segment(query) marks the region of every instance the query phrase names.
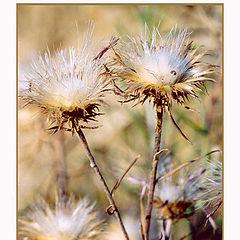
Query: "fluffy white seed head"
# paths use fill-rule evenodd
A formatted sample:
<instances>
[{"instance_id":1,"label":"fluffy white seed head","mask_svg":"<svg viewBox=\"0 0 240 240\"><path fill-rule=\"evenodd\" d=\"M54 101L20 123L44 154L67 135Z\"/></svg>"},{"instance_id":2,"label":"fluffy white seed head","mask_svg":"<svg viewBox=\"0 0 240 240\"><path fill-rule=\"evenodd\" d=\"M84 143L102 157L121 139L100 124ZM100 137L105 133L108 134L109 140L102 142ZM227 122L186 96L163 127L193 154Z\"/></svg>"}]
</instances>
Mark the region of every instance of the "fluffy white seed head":
<instances>
[{"instance_id":1,"label":"fluffy white seed head","mask_svg":"<svg viewBox=\"0 0 240 240\"><path fill-rule=\"evenodd\" d=\"M180 201L190 202L194 203L197 199L198 200L202 191L203 183L203 176L202 176L205 171L204 167L199 166L193 171L190 174L186 175L182 172L184 171L180 172L178 178L168 177L165 179L159 182L156 189L156 197L158 197L164 202L168 201L168 202L172 203Z\"/></svg>"},{"instance_id":2,"label":"fluffy white seed head","mask_svg":"<svg viewBox=\"0 0 240 240\"><path fill-rule=\"evenodd\" d=\"M215 66L199 61L206 52L198 52L199 48L193 49L192 43L190 40L190 34L186 29L178 31L175 26L169 33L164 36L160 34L157 28L154 28L151 34L147 34L150 32L146 27L144 34L141 35L140 39L129 37L130 41L122 42L121 46L115 49L115 55L112 66L112 73L117 79L121 79L127 86L126 95L130 96L134 99L138 99L143 103L146 99L154 98L154 104L162 106L162 107L171 105L171 100L173 99L180 103L189 95L196 96L195 92L200 90L204 81L214 81L206 76L214 71ZM145 99L141 101L141 98Z\"/></svg>"},{"instance_id":3,"label":"fluffy white seed head","mask_svg":"<svg viewBox=\"0 0 240 240\"><path fill-rule=\"evenodd\" d=\"M162 36L155 27L152 34L151 42L149 45L146 33L142 38L142 53L136 57L137 61L136 67L139 78L151 84L160 85L173 85L177 80L187 69L191 65L188 62L189 59L185 58L185 56L181 54L182 48L185 46L182 44L188 45L189 41L189 33L185 30L180 31L175 39L171 31L163 40L161 37L160 43L157 43L157 38Z\"/></svg>"},{"instance_id":4,"label":"fluffy white seed head","mask_svg":"<svg viewBox=\"0 0 240 240\"><path fill-rule=\"evenodd\" d=\"M183 195L183 190L181 186L172 185L171 183L167 184L163 184L160 191L157 191L157 194L161 199L164 202L168 201L169 202L174 202L179 200Z\"/></svg>"},{"instance_id":5,"label":"fluffy white seed head","mask_svg":"<svg viewBox=\"0 0 240 240\"><path fill-rule=\"evenodd\" d=\"M48 50L33 61L27 74L26 73L27 85L25 90L20 93L22 98L27 101L27 104L36 105L41 109L43 113L47 114L50 121L58 124L60 130L65 122L69 123L71 129L73 125L80 125L79 121L84 121L93 120L98 114L98 106L102 104L104 95L109 89L110 79L104 67L108 57L104 54L98 55L102 49L92 46L91 41L93 30L93 26L90 26L86 35L81 49L76 49L72 47L62 50L58 50L51 54L49 50ZM112 47L110 43L107 49Z\"/></svg>"},{"instance_id":6,"label":"fluffy white seed head","mask_svg":"<svg viewBox=\"0 0 240 240\"><path fill-rule=\"evenodd\" d=\"M56 199L56 202L54 206L49 205L45 200L41 199L37 204L33 205L26 215L20 218L20 235L26 239L31 240L66 240L89 239L97 239L98 235L101 234L101 230L100 225L102 222L97 219L97 213L93 209L95 205L90 205L87 199L85 198L76 202L72 195L66 204L63 201Z\"/></svg>"},{"instance_id":7,"label":"fluffy white seed head","mask_svg":"<svg viewBox=\"0 0 240 240\"><path fill-rule=\"evenodd\" d=\"M193 207L198 200L201 196L203 186L205 169L201 166L196 167L196 168L191 170L189 169L181 169L178 175L169 176L162 180L158 182L156 186L156 190L154 196L155 201L154 201L156 209L158 210L157 216L161 219L171 219L175 221L181 218L188 216L187 209L191 209L192 214L194 209ZM170 156L160 163L159 169L159 175L162 176L172 171L171 160Z\"/></svg>"},{"instance_id":8,"label":"fluffy white seed head","mask_svg":"<svg viewBox=\"0 0 240 240\"><path fill-rule=\"evenodd\" d=\"M106 87L106 77L101 75L103 72L103 60L93 61L94 55L88 55L86 47L81 51L72 47L68 49L56 51L55 55L53 57L48 50L43 56L39 56L31 65L31 69L27 76L28 82L30 86L27 92L28 96L40 104L49 108L59 108L70 111L77 107L78 108L84 108L92 103L98 103L102 94L102 90Z\"/></svg>"}]
</instances>

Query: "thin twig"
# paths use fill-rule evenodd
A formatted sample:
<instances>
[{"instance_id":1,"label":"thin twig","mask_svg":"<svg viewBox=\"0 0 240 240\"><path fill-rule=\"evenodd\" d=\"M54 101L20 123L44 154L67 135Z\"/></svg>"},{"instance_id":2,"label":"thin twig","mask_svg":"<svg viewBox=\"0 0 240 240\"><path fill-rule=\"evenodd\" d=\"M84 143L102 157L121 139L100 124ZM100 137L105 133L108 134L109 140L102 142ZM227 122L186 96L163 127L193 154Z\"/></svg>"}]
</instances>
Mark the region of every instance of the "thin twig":
<instances>
[{"instance_id":1,"label":"thin twig","mask_svg":"<svg viewBox=\"0 0 240 240\"><path fill-rule=\"evenodd\" d=\"M140 198L140 229L141 239L144 240L145 236L144 238L145 234L144 236L145 223L144 208L143 197L145 197L141 195Z\"/></svg>"},{"instance_id":2,"label":"thin twig","mask_svg":"<svg viewBox=\"0 0 240 240\"><path fill-rule=\"evenodd\" d=\"M108 46L103 49L93 60L97 60L101 58L104 54L106 52L111 48L115 46L117 43L117 41L121 38L112 37L110 41Z\"/></svg>"},{"instance_id":3,"label":"thin twig","mask_svg":"<svg viewBox=\"0 0 240 240\"><path fill-rule=\"evenodd\" d=\"M158 157L157 156L160 149L161 138L162 122L163 117L163 113L162 109L160 109L156 108L156 120L155 135L155 139L154 154L152 164L152 169L150 179L150 183L148 195L148 199L146 211L145 222L145 240L148 240L149 238L149 234L151 217L152 209L154 194L155 187L156 181L156 177L158 161Z\"/></svg>"},{"instance_id":4,"label":"thin twig","mask_svg":"<svg viewBox=\"0 0 240 240\"><path fill-rule=\"evenodd\" d=\"M141 239L144 240L145 238L145 232L144 234L145 228L145 218L144 203L144 197L146 193L147 189L147 185L143 186L143 187L141 191L139 199L140 203L140 227Z\"/></svg>"},{"instance_id":5,"label":"thin twig","mask_svg":"<svg viewBox=\"0 0 240 240\"><path fill-rule=\"evenodd\" d=\"M95 160L91 152L86 139L83 132L82 132L81 128L77 129L76 127L75 129L84 148L86 152L88 158L90 162L90 167L93 168L93 169L101 182L102 182L104 189L105 192L109 202L111 205L112 211L114 212L117 219L120 225L122 230L125 237L125 239L129 240L129 238L123 223L120 213L112 196L105 180L98 166L97 165Z\"/></svg>"},{"instance_id":6,"label":"thin twig","mask_svg":"<svg viewBox=\"0 0 240 240\"><path fill-rule=\"evenodd\" d=\"M125 171L118 180L111 191L111 192L112 197L119 186L123 179L132 167L140 157L140 155L138 155L134 160Z\"/></svg>"},{"instance_id":7,"label":"thin twig","mask_svg":"<svg viewBox=\"0 0 240 240\"><path fill-rule=\"evenodd\" d=\"M193 159L182 164L176 168L164 175L165 176L159 177L157 178L156 183L172 175L176 172L183 168L184 167L190 164L195 162L196 161L200 160L205 157L213 153L218 152L221 150L214 150L210 152L197 158Z\"/></svg>"}]
</instances>

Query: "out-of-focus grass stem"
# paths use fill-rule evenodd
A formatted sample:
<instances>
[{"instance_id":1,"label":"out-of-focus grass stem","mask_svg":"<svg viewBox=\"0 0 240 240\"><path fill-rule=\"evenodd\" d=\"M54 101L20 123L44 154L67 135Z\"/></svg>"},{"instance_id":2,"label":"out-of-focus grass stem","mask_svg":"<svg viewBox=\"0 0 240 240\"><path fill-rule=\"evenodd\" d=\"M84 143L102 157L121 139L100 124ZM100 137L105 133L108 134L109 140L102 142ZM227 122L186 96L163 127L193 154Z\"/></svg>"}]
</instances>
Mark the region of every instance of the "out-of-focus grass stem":
<instances>
[{"instance_id":1,"label":"out-of-focus grass stem","mask_svg":"<svg viewBox=\"0 0 240 240\"><path fill-rule=\"evenodd\" d=\"M56 159L57 177L57 181L59 196L62 200L66 201L67 190L67 186L68 176L66 166L64 149L63 138L63 132L61 131L60 130L57 134L55 143L56 155Z\"/></svg>"}]
</instances>

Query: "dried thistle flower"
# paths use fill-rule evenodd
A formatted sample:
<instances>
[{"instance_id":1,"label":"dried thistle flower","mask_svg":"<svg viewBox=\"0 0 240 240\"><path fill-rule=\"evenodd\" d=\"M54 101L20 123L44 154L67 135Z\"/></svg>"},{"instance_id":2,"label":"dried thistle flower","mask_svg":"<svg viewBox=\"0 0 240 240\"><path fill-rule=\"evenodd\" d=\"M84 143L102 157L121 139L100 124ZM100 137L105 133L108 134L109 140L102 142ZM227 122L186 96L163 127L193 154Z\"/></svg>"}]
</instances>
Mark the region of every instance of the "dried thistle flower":
<instances>
[{"instance_id":1,"label":"dried thistle flower","mask_svg":"<svg viewBox=\"0 0 240 240\"><path fill-rule=\"evenodd\" d=\"M204 179L203 174L205 173L206 169L201 166L197 166L194 170L187 174L182 171L185 169L181 169L178 178L172 178L175 176L170 176L164 179L157 184L156 187L155 197L154 204L158 210L158 214L160 218L164 220L169 219L176 221L181 218L187 217L192 214L192 211L188 212L187 213L187 209L191 207L201 198L201 194L203 189L203 185ZM162 172L159 174L162 176L171 171L172 167L170 162L166 159L165 163L165 167L161 167Z\"/></svg>"},{"instance_id":2,"label":"dried thistle flower","mask_svg":"<svg viewBox=\"0 0 240 240\"><path fill-rule=\"evenodd\" d=\"M180 30L177 35L177 28L175 27L164 37L161 36L157 28L154 28L152 33L151 40L148 42L146 30L145 31L145 35L138 40L132 37L130 43L126 43L124 42L122 47L118 49L115 49L115 56L114 63L117 64L117 68L113 66L113 72L118 77L128 83L128 89L126 90L126 94L130 95L135 99L142 99L139 101L143 102L147 99L154 98L154 104L163 107L171 107L171 101L173 99L182 104L187 99L188 95L196 97L195 92L200 90L203 83L207 81L214 81L214 80L206 76L214 71L214 65L213 65L198 61L206 54L206 51L198 53L199 47L192 49L192 40L190 43L190 34L185 30Z\"/></svg>"},{"instance_id":3,"label":"dried thistle flower","mask_svg":"<svg viewBox=\"0 0 240 240\"><path fill-rule=\"evenodd\" d=\"M81 50L72 47L67 50L59 50L54 53L53 57L48 49L43 56L40 55L37 60L33 61L31 65L31 69L26 77L27 81L28 89L22 92L21 97L29 104L38 106L44 114L47 114L48 118L52 124L57 124L50 129L53 130L66 129L63 124L67 123L69 128L67 130L74 131L74 128L81 126L81 122L87 122L90 120L95 120L96 116L101 114L99 112L99 107L103 102L103 96L109 89L107 88L109 84L109 75L105 73L104 63L106 62L105 52L115 44L117 40L113 39L107 47L97 55L95 52L90 49L91 41L93 30L93 26L90 26L85 36L84 42Z\"/></svg>"},{"instance_id":4,"label":"dried thistle flower","mask_svg":"<svg viewBox=\"0 0 240 240\"><path fill-rule=\"evenodd\" d=\"M203 197L205 180L206 174L206 168L200 165L201 166L196 167L190 171L190 169L181 169L178 176L171 175L158 182L156 185L156 189L154 195L154 204L158 211L158 217L163 220L171 219L171 220L175 221L192 214L186 212L187 209L194 206ZM149 190L150 181L146 178L137 176L126 176L125 178L129 183L136 184L141 186L141 192L139 193L139 197L142 198L146 195ZM158 176L164 176L169 173L173 170L172 162L172 158L169 156L162 156L158 163Z\"/></svg>"},{"instance_id":5,"label":"dried thistle flower","mask_svg":"<svg viewBox=\"0 0 240 240\"><path fill-rule=\"evenodd\" d=\"M143 103L148 99L149 101L153 100L153 104L161 111L167 110L175 126L178 128L171 114L172 101L175 101L180 104L185 104L189 96L197 97L196 92L201 91L205 87L204 84L207 81L215 81L207 75L213 73L216 66L199 61L208 51L200 51L199 47L193 48L192 41L190 41L190 33L185 30L180 30L177 34L177 27L175 27L163 38L155 26L149 41L146 27L144 35L141 36L140 39L132 38L127 42L122 42L122 46L113 49L115 54L109 71L112 76L123 81L128 88L122 92L126 96L130 99L125 101L138 100L138 103Z\"/></svg>"},{"instance_id":6,"label":"dried thistle flower","mask_svg":"<svg viewBox=\"0 0 240 240\"><path fill-rule=\"evenodd\" d=\"M93 211L94 205L90 205L87 199L85 198L76 202L72 194L66 204L63 200L56 198L56 202L54 206L50 206L45 200L41 199L37 204L33 205L26 215L20 218L19 234L23 239L36 240L69 240L92 239L97 239L98 234L101 234L102 230L100 226L102 222L97 219L97 212Z\"/></svg>"}]
</instances>

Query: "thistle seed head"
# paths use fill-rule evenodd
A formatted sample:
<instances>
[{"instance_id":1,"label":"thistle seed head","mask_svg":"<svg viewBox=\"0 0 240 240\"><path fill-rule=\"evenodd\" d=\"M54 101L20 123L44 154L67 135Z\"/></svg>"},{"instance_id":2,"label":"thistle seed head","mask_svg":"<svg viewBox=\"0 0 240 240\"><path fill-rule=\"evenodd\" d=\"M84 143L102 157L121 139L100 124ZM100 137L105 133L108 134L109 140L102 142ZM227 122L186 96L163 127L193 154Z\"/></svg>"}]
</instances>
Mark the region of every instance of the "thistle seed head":
<instances>
[{"instance_id":1,"label":"thistle seed head","mask_svg":"<svg viewBox=\"0 0 240 240\"><path fill-rule=\"evenodd\" d=\"M200 51L199 47L194 49L190 37L190 33L185 30L180 30L177 34L177 29L175 26L166 36L162 37L157 28L154 28L148 41L147 28L140 39L132 38L127 42L122 42L122 45L114 50L115 55L112 61L111 68L111 73L115 78L123 81L127 86L124 94L132 99L130 100L139 100L142 104L148 99L153 99L153 103L163 109L166 107L171 108L173 99L178 103L183 104L189 95L195 97L198 90L200 92L205 81L215 81L207 76L214 71L215 66L207 63L199 61L206 53L205 51Z\"/></svg>"},{"instance_id":2,"label":"thistle seed head","mask_svg":"<svg viewBox=\"0 0 240 240\"><path fill-rule=\"evenodd\" d=\"M156 187L154 204L158 211L158 215L160 219L171 219L175 222L181 218L187 217L192 214L194 209L194 204L200 199L203 190L204 174L206 169L201 166L197 166L193 171L184 173L182 168L177 178L173 178L173 176L170 176L157 183ZM163 176L171 170L171 165L166 158L165 166L162 166L160 176ZM191 210L189 213L187 209Z\"/></svg>"},{"instance_id":3,"label":"thistle seed head","mask_svg":"<svg viewBox=\"0 0 240 240\"><path fill-rule=\"evenodd\" d=\"M97 220L97 212L93 211L94 205L90 205L87 199L85 198L76 202L72 195L66 204L63 200L56 199L55 205L51 206L43 199L39 200L37 204L33 205L28 212L24 216L20 218L19 223L19 231L20 235L23 239L34 240L64 240L97 239L97 237L102 231L100 227L102 221Z\"/></svg>"},{"instance_id":4,"label":"thistle seed head","mask_svg":"<svg viewBox=\"0 0 240 240\"><path fill-rule=\"evenodd\" d=\"M95 120L96 116L101 114L99 112L99 107L103 102L103 97L108 90L108 86L110 81L109 76L106 72L104 66L106 59L104 53L116 43L111 41L109 45L101 55L97 55L96 51L92 51L90 47L91 39L94 27L90 26L88 31L86 34L82 49L76 49L72 47L68 49L58 50L52 55L48 49L44 55L40 55L30 66L30 70L26 76L28 88L21 93L21 97L29 104L38 106L45 115L46 113L50 122L56 125L50 129L55 130L64 129L65 123L68 123L68 130L72 131L76 128L80 126L81 122L87 122L91 120Z\"/></svg>"}]
</instances>

